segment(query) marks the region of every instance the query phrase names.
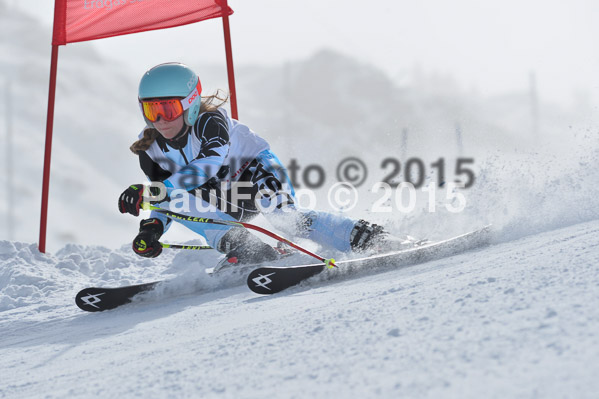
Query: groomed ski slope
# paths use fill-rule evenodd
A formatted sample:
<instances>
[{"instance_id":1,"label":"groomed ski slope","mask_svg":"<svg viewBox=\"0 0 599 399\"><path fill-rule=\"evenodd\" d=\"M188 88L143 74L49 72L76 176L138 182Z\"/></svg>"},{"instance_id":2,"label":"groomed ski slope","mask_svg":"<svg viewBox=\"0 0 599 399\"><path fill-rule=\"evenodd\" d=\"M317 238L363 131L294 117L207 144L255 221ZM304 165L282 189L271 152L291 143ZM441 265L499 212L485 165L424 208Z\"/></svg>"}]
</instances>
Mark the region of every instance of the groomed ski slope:
<instances>
[{"instance_id":1,"label":"groomed ski slope","mask_svg":"<svg viewBox=\"0 0 599 399\"><path fill-rule=\"evenodd\" d=\"M125 249L107 254L97 248L70 246L53 256L37 255L33 245L0 242L2 297L0 317L0 397L13 398L117 397L276 398L401 398L594 398L599 390L599 221L592 221L503 243L445 259L359 278L305 285L271 297L255 296L244 285L215 290L198 271L189 272L189 254L167 257L155 266L130 258ZM133 283L167 275L179 275L170 288L117 310L93 314L80 312L73 302L74 293L91 281ZM202 286L211 292L172 296L173 288L189 292Z\"/></svg>"}]
</instances>

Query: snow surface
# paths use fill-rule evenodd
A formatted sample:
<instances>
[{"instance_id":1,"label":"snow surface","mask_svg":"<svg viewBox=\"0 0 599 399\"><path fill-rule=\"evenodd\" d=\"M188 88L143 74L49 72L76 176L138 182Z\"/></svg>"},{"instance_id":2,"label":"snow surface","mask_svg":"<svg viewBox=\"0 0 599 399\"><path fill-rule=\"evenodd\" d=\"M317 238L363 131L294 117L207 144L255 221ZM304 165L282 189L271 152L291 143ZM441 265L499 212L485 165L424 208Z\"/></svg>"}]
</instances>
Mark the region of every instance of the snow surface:
<instances>
[{"instance_id":1,"label":"snow surface","mask_svg":"<svg viewBox=\"0 0 599 399\"><path fill-rule=\"evenodd\" d=\"M2 371L1 396L13 398L36 397L217 397L221 398L298 397L491 397L594 398L599 390L599 334L599 221L592 221L507 242L436 261L354 279L307 284L268 298L255 295L243 285L215 286L199 265L193 266L189 252L152 261L135 259L125 248L113 251L95 247L70 246L54 255L39 255L34 246L4 241L0 245L1 264L0 365ZM86 284L133 283L174 276L175 280L170 286L122 308L102 313L82 313L74 304L74 294Z\"/></svg>"}]
</instances>

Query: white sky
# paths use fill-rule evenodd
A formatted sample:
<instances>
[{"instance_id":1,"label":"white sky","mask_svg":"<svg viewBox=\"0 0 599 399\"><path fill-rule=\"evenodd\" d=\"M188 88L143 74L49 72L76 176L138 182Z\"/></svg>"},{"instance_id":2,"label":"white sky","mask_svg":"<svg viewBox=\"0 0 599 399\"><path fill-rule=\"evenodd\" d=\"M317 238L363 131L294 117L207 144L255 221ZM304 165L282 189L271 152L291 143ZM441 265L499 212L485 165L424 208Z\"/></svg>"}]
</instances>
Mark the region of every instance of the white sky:
<instances>
[{"instance_id":1,"label":"white sky","mask_svg":"<svg viewBox=\"0 0 599 399\"><path fill-rule=\"evenodd\" d=\"M344 0L306 0L293 2L276 0L228 0L235 13L230 17L235 65L259 64L272 65L306 57L324 47L335 49L360 60L377 66L396 79L405 78L416 65L426 71L453 75L464 89L476 88L481 94L494 94L516 89L526 90L529 83L529 72L535 71L541 98L571 104L575 92L586 91L592 96L593 105L599 104L599 54L597 43L599 36L599 2L592 0L514 0L492 1L470 0L432 0L416 2L409 0L382 0L375 2ZM140 74L148 68L160 62L178 60L196 65L205 62L224 62L222 24L220 20L212 20L184 27L100 40L92 43L102 52L130 65ZM53 0L11 0L7 2L41 18L50 26L53 18ZM79 43L68 46L84 46L89 44ZM132 46L140 50L132 54Z\"/></svg>"}]
</instances>

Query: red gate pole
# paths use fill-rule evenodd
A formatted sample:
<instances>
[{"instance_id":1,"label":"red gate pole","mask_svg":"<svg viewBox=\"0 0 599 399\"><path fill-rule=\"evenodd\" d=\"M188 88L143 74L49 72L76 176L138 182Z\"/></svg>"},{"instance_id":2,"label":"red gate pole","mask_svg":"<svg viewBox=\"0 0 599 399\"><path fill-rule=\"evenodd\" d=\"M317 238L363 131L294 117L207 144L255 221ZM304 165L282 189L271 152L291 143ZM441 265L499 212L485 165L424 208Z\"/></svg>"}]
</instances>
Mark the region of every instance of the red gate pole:
<instances>
[{"instance_id":1,"label":"red gate pole","mask_svg":"<svg viewBox=\"0 0 599 399\"><path fill-rule=\"evenodd\" d=\"M42 198L40 224L40 232L38 249L41 253L45 253L46 247L46 239L47 221L49 186L52 140L54 111L56 84L58 53L58 45L52 45L48 104L45 149L43 174Z\"/></svg>"},{"instance_id":2,"label":"red gate pole","mask_svg":"<svg viewBox=\"0 0 599 399\"><path fill-rule=\"evenodd\" d=\"M234 73L231 40L229 21L228 14L228 7L227 0L223 0L221 5L222 9L223 17L223 25L225 42L225 46L227 65L229 89L231 101L231 111L233 119L238 119L237 104Z\"/></svg>"}]
</instances>

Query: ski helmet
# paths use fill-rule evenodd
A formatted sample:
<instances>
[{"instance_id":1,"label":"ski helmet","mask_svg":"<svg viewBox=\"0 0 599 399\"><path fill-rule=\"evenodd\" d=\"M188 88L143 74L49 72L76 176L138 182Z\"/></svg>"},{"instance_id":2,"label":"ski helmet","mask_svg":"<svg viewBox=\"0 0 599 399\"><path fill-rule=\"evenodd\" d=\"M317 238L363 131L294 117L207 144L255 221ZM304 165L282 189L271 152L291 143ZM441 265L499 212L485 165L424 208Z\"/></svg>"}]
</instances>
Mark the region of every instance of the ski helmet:
<instances>
[{"instance_id":1,"label":"ski helmet","mask_svg":"<svg viewBox=\"0 0 599 399\"><path fill-rule=\"evenodd\" d=\"M138 97L141 106L142 100L166 98L178 98L182 100L184 112L184 121L186 125L192 126L199 116L201 103L201 84L198 76L187 66L181 63L172 62L158 65L147 71L143 76L139 84ZM154 127L153 123L144 116L144 119L149 127Z\"/></svg>"}]
</instances>

